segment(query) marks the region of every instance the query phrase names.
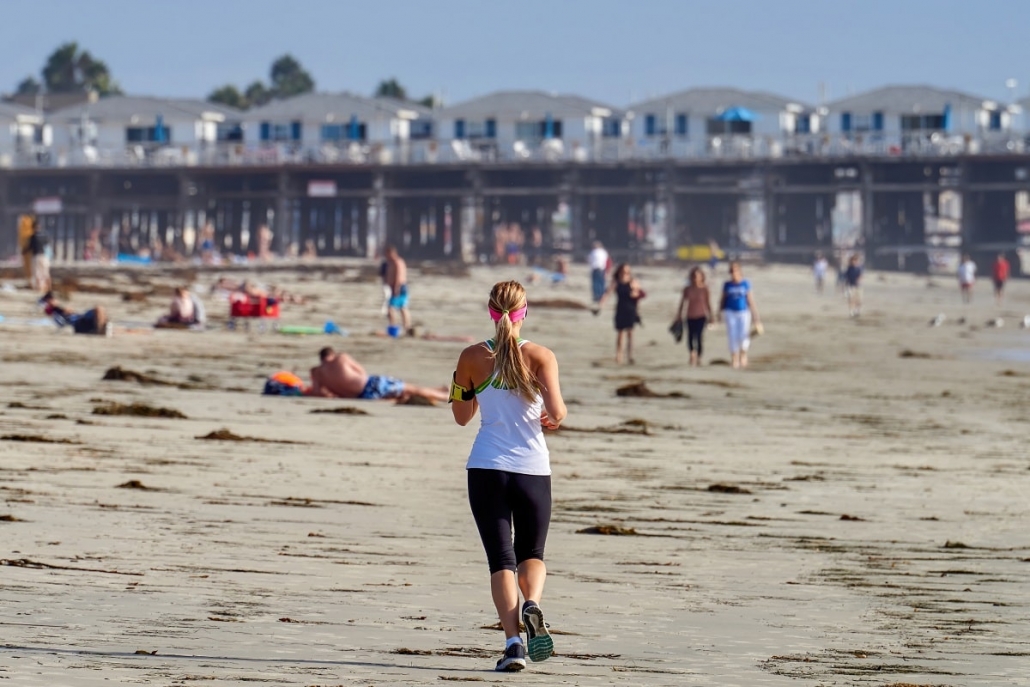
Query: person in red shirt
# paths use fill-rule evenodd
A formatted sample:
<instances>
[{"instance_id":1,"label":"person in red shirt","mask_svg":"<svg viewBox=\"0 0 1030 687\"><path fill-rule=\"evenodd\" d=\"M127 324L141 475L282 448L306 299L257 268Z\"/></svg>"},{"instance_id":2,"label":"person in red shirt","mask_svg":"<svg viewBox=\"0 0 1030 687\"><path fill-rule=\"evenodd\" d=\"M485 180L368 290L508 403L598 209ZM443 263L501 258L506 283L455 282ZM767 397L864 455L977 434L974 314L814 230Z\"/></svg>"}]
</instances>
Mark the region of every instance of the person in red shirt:
<instances>
[{"instance_id":1,"label":"person in red shirt","mask_svg":"<svg viewBox=\"0 0 1030 687\"><path fill-rule=\"evenodd\" d=\"M996 303L999 307L1002 303L1004 287L1010 275L1010 265L1003 253L999 253L993 265L992 273Z\"/></svg>"}]
</instances>

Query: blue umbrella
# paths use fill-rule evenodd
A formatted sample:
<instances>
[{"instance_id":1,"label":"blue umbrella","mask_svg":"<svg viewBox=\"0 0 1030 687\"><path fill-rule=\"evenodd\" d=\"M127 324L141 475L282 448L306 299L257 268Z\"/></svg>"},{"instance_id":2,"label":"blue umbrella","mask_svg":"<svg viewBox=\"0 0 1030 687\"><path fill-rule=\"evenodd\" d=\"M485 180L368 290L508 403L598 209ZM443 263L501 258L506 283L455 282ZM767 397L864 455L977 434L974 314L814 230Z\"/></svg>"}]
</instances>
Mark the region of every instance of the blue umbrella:
<instances>
[{"instance_id":1,"label":"blue umbrella","mask_svg":"<svg viewBox=\"0 0 1030 687\"><path fill-rule=\"evenodd\" d=\"M547 113L545 119L544 139L550 139L554 137L554 124L552 116L550 113Z\"/></svg>"},{"instance_id":2,"label":"blue umbrella","mask_svg":"<svg viewBox=\"0 0 1030 687\"><path fill-rule=\"evenodd\" d=\"M754 122L758 117L755 113L744 107L730 107L716 117L717 120L727 122Z\"/></svg>"},{"instance_id":3,"label":"blue umbrella","mask_svg":"<svg viewBox=\"0 0 1030 687\"><path fill-rule=\"evenodd\" d=\"M359 140L359 124L358 119L356 115L352 115L350 119L349 125L348 138L351 140Z\"/></svg>"},{"instance_id":4,"label":"blue umbrella","mask_svg":"<svg viewBox=\"0 0 1030 687\"><path fill-rule=\"evenodd\" d=\"M156 117L155 132L155 136L154 138L155 142L162 143L166 141L165 131L163 124L163 117L160 113Z\"/></svg>"},{"instance_id":5,"label":"blue umbrella","mask_svg":"<svg viewBox=\"0 0 1030 687\"><path fill-rule=\"evenodd\" d=\"M950 103L946 103L943 113L943 129L945 132L949 132L951 128L952 122L952 109Z\"/></svg>"}]
</instances>

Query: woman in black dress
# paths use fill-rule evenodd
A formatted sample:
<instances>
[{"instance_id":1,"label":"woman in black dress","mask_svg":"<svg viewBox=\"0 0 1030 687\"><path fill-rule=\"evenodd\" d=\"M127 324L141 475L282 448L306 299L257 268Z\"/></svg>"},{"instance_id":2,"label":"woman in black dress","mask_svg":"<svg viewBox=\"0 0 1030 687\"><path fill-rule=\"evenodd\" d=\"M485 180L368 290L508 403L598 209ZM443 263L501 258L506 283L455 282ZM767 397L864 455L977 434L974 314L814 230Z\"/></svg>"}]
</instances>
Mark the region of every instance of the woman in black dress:
<instances>
[{"instance_id":1,"label":"woman in black dress","mask_svg":"<svg viewBox=\"0 0 1030 687\"><path fill-rule=\"evenodd\" d=\"M614 292L616 296L616 305L614 323L617 332L616 353L616 364L621 363L623 359L623 350L625 347L625 357L631 365L634 361L632 355L632 334L634 326L641 322L637 309L638 303L645 295L637 280L633 278L628 264L622 263L616 269L613 275L613 279L602 300L609 294Z\"/></svg>"}]
</instances>

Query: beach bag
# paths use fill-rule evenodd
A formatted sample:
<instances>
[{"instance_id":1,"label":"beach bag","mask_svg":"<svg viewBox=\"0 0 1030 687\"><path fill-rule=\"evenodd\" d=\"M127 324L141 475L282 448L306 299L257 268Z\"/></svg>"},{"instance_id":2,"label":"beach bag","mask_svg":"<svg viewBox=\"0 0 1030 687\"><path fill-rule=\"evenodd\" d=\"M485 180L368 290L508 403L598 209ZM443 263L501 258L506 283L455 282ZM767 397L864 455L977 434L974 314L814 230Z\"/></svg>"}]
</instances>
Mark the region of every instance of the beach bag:
<instances>
[{"instance_id":1,"label":"beach bag","mask_svg":"<svg viewBox=\"0 0 1030 687\"><path fill-rule=\"evenodd\" d=\"M669 328L669 331L677 344L681 342L683 338L683 333L684 327L682 319L676 319Z\"/></svg>"},{"instance_id":2,"label":"beach bag","mask_svg":"<svg viewBox=\"0 0 1030 687\"><path fill-rule=\"evenodd\" d=\"M300 396L304 395L305 387L303 381L297 376L292 373L284 371L280 371L269 377L264 386L263 395L282 396Z\"/></svg>"}]
</instances>

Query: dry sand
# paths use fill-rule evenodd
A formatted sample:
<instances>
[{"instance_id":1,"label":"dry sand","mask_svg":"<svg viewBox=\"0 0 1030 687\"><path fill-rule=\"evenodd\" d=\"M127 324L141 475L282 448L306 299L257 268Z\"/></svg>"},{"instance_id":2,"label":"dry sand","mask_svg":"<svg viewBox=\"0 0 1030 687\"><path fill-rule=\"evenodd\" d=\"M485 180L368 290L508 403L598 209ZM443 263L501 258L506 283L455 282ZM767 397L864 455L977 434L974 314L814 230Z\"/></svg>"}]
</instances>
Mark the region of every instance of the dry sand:
<instances>
[{"instance_id":1,"label":"dry sand","mask_svg":"<svg viewBox=\"0 0 1030 687\"><path fill-rule=\"evenodd\" d=\"M1016 329L1016 317L1030 312L1030 283L1012 283L1007 306L996 310L983 280L973 306L961 306L952 279L869 274L864 316L850 321L839 295L816 296L806 269L749 267L767 332L754 344L751 369L741 372L716 364L693 370L666 332L683 271L641 268L645 289L635 366L614 366L611 311L531 308L525 335L557 351L572 429L550 436L555 494L545 611L556 636L556 657L513 677L491 673L503 641L489 597L487 568L466 500L463 466L475 429L454 426L447 408L260 396L263 378L280 367L306 371L325 342L340 344L376 371L428 385L446 383L462 344L378 338L380 287L359 277L359 263L335 263L263 277L319 299L286 309L284 322L317 325L330 318L352 332L348 339L237 332L119 331L113 339L55 334L49 328L10 324L10 318L36 317L28 292L0 294L1 435L62 440L66 443L0 440L0 517L0 675L0 685L112 684L437 685L440 681L580 685L1030 685L1030 543L1027 490L1030 479L1030 332ZM525 276L526 270L474 268L469 277L415 276L412 294L415 319L437 334L486 336L491 330L483 302L493 280ZM155 270L124 284L158 294L132 303L111 294L72 293L74 307L108 304L118 321L152 321L164 309L170 280ZM98 416L93 409L115 401L178 409L187 419ZM530 298L587 299L587 274L577 265L569 286L530 285ZM115 364L175 383L168 387L100 379ZM680 398L619 398L615 388L638 380ZM727 360L724 332L709 331L707 360ZM236 435L290 443L197 440L223 427ZM626 528L627 537L577 533L594 525ZM368 415L312 413L336 406L362 408ZM926 326L938 311L949 314L944 326ZM1004 328L982 327L1000 312ZM226 305L207 300L216 320Z\"/></svg>"}]
</instances>

